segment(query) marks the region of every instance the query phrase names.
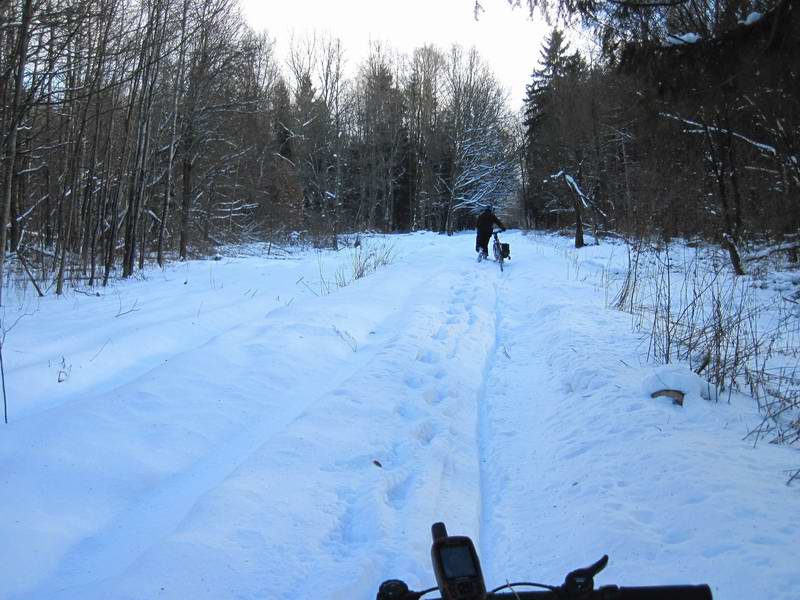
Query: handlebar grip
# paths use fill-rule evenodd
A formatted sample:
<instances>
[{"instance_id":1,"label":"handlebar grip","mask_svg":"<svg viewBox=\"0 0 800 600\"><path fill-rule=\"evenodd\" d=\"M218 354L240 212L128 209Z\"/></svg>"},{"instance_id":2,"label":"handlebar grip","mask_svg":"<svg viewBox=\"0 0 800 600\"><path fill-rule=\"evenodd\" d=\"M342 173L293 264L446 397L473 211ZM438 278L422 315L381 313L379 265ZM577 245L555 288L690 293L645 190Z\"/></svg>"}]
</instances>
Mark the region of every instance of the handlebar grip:
<instances>
[{"instance_id":1,"label":"handlebar grip","mask_svg":"<svg viewBox=\"0 0 800 600\"><path fill-rule=\"evenodd\" d=\"M593 591L584 598L588 600L713 600L709 585L686 585L639 587L619 587L611 585L602 587ZM565 597L554 592L546 591L525 591L514 593L495 593L486 595L486 600L559 600Z\"/></svg>"},{"instance_id":2,"label":"handlebar grip","mask_svg":"<svg viewBox=\"0 0 800 600\"><path fill-rule=\"evenodd\" d=\"M676 586L629 587L620 587L619 600L712 600L711 588L707 585L678 585Z\"/></svg>"}]
</instances>

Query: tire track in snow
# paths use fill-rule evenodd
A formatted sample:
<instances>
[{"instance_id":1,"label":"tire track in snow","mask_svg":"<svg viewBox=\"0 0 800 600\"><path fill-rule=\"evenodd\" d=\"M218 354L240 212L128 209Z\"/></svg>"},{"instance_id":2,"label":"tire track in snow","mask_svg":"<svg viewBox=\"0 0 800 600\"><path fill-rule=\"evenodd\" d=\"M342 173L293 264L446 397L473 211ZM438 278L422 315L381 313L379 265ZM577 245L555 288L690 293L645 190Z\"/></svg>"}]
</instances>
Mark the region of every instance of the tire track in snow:
<instances>
[{"instance_id":1,"label":"tire track in snow","mask_svg":"<svg viewBox=\"0 0 800 600\"><path fill-rule=\"evenodd\" d=\"M480 556L487 560L491 557L487 541L492 530L489 506L493 499L489 491L492 474L489 451L489 412L490 392L489 388L492 372L495 368L500 344L500 332L503 325L501 305L504 287L494 281L493 285L495 296L494 311L495 321L493 345L487 356L483 371L481 386L478 393L478 424L476 433L478 446L478 454L480 481L480 511L476 545Z\"/></svg>"}]
</instances>

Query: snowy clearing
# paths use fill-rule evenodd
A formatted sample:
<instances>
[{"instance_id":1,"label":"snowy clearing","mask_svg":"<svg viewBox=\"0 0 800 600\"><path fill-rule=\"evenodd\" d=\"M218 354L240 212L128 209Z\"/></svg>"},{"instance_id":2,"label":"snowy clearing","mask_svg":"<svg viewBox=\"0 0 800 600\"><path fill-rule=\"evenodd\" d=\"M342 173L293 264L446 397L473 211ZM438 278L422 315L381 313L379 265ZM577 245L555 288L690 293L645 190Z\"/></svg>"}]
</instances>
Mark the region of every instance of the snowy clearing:
<instances>
[{"instance_id":1,"label":"snowy clearing","mask_svg":"<svg viewBox=\"0 0 800 600\"><path fill-rule=\"evenodd\" d=\"M625 265L624 251L612 245L583 248L578 262L568 239L507 233L513 259L502 275L495 263L474 261L472 233L449 237L424 233L393 237L395 263L330 294L319 293L350 253L301 254L283 261L260 255L184 263L90 295L9 300L4 323L18 321L5 338L4 353L10 422L0 430L0 597L13 599L288 598L372 599L382 579L401 577L417 590L434 584L429 552L431 522L444 520L451 534L471 535L478 547L488 585L521 579L560 583L567 572L609 553L611 560L597 584L642 585L707 582L721 599L800 598L798 487L785 485L785 473L799 464L796 450L742 440L761 419L752 400L733 394L730 403L705 401L702 386L686 367L646 365L642 336L631 332L631 316L611 309L603 278ZM684 385L685 406L649 394L660 386Z\"/></svg>"}]
</instances>

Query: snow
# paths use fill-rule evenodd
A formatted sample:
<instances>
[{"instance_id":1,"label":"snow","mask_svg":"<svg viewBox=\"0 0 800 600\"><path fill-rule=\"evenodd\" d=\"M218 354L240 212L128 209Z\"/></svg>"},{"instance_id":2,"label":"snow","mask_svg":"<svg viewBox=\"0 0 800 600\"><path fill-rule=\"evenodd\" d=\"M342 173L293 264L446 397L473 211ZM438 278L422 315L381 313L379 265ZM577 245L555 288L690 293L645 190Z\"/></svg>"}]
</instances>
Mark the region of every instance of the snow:
<instances>
[{"instance_id":1,"label":"snow","mask_svg":"<svg viewBox=\"0 0 800 600\"><path fill-rule=\"evenodd\" d=\"M666 45L676 45L693 44L698 42L702 40L702 37L696 33L691 32L678 35L674 35L672 34L668 35L665 41Z\"/></svg>"},{"instance_id":2,"label":"snow","mask_svg":"<svg viewBox=\"0 0 800 600\"><path fill-rule=\"evenodd\" d=\"M753 12L749 13L745 20L740 23L747 25L751 25L755 23L763 18L763 14L754 10Z\"/></svg>"},{"instance_id":3,"label":"snow","mask_svg":"<svg viewBox=\"0 0 800 600\"><path fill-rule=\"evenodd\" d=\"M417 590L434 584L429 555L431 522L444 519L451 534L471 535L478 546L488 585L523 579L560 583L567 572L609 553L611 561L596 583L627 585L709 583L717 598L800 598L798 487L785 485L786 471L798 467L796 450L742 440L760 418L752 401L734 393L729 402L708 402L705 382L682 365L648 365L641 335L631 332L631 315L609 309L600 273L620 272L625 253L609 244L574 251L568 239L508 232L513 259L502 274L493 262L475 262L473 235L393 235L395 262L331 294L326 284L353 259L350 251L269 256L253 249L218 261L187 261L90 295L6 298L4 355L10 422L0 430L0 575L4 599L285 598L372 599L381 580L399 576ZM649 394L657 388L676 387L687 393L683 408Z\"/></svg>"},{"instance_id":4,"label":"snow","mask_svg":"<svg viewBox=\"0 0 800 600\"><path fill-rule=\"evenodd\" d=\"M651 376L645 378L642 385L642 391L648 396L662 390L677 390L683 392L686 397L685 401L692 402L703 398L707 400L717 398L713 386L692 371L684 365L668 365L655 369Z\"/></svg>"},{"instance_id":5,"label":"snow","mask_svg":"<svg viewBox=\"0 0 800 600\"><path fill-rule=\"evenodd\" d=\"M704 133L707 131L719 132L725 134L729 133L735 137L752 145L762 151L775 156L777 155L776 148L768 144L757 142L739 133L727 130L723 128L719 128L696 122L679 116L666 113L660 113L662 116L679 121L697 128L693 130L685 130L689 133Z\"/></svg>"},{"instance_id":6,"label":"snow","mask_svg":"<svg viewBox=\"0 0 800 600\"><path fill-rule=\"evenodd\" d=\"M573 189L580 199L583 207L588 209L589 207L586 201L586 197L577 183L572 176L568 174L563 174L569 186Z\"/></svg>"}]
</instances>

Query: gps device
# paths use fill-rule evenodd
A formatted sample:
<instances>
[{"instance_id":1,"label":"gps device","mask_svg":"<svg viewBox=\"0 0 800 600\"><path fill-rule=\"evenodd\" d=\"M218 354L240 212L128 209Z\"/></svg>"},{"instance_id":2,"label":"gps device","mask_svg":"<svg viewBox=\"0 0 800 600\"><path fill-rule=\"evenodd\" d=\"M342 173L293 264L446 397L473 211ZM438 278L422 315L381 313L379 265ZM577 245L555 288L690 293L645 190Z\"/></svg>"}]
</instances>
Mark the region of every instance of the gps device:
<instances>
[{"instance_id":1,"label":"gps device","mask_svg":"<svg viewBox=\"0 0 800 600\"><path fill-rule=\"evenodd\" d=\"M431 548L432 564L442 600L482 600L486 592L485 585L477 553L471 539L464 536L448 536L444 523L438 522L432 526L433 543Z\"/></svg>"}]
</instances>

